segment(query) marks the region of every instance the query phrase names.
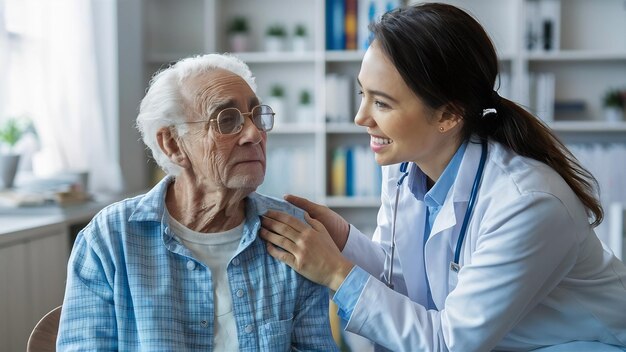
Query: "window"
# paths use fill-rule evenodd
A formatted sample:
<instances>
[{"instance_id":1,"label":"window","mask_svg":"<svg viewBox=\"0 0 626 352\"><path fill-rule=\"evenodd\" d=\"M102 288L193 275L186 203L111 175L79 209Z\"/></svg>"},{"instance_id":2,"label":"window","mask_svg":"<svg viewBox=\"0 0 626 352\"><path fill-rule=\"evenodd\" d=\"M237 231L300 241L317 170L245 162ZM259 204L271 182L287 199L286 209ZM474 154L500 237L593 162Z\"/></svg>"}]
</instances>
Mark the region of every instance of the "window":
<instances>
[{"instance_id":1,"label":"window","mask_svg":"<svg viewBox=\"0 0 626 352\"><path fill-rule=\"evenodd\" d=\"M109 16L103 20L93 10L96 2L99 7L109 6L108 14L114 13L115 1L81 0L0 0L0 120L11 117L27 117L34 123L38 136L38 146L32 160L32 171L35 175L44 177L68 171L87 171L90 175L90 183L94 189L112 191L121 190L121 179L116 145L118 136L111 136L112 125L117 123L116 116L105 116L105 111L116 111L110 106L105 110L103 95L112 93L102 91L103 83L111 78L101 72L104 64L109 71L115 60L109 52L116 52L115 42L108 47L96 43L96 34L106 32L109 37L115 38L115 17Z\"/></svg>"}]
</instances>

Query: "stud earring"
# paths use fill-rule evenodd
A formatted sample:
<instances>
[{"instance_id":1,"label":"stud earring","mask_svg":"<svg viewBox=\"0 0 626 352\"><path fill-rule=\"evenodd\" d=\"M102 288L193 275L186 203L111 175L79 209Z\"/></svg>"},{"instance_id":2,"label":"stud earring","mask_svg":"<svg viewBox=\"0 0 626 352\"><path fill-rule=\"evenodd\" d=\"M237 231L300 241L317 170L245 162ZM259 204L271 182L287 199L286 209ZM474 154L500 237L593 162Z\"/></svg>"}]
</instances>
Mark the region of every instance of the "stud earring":
<instances>
[{"instance_id":1,"label":"stud earring","mask_svg":"<svg viewBox=\"0 0 626 352\"><path fill-rule=\"evenodd\" d=\"M445 130L443 126L440 126L439 129L440 132L444 132L444 130Z\"/></svg>"}]
</instances>

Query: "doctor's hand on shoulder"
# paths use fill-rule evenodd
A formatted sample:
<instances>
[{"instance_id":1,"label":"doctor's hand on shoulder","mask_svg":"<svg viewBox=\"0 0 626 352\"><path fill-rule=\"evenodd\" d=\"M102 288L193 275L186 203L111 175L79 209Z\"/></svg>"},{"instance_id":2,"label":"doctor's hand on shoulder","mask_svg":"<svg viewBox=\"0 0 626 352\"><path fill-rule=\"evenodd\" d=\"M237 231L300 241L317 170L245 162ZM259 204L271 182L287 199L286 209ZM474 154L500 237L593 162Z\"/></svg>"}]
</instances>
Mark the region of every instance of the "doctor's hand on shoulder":
<instances>
[{"instance_id":1,"label":"doctor's hand on shoulder","mask_svg":"<svg viewBox=\"0 0 626 352\"><path fill-rule=\"evenodd\" d=\"M306 211L305 216L306 223L282 212L270 211L265 214L262 222L261 237L267 241L267 248L270 255L284 262L310 280L328 287L333 290L337 289L352 269L354 265L340 253L347 240L349 229L349 223L335 212L326 207L297 196L287 195L286 200Z\"/></svg>"},{"instance_id":2,"label":"doctor's hand on shoulder","mask_svg":"<svg viewBox=\"0 0 626 352\"><path fill-rule=\"evenodd\" d=\"M327 207L310 201L308 199L289 194L284 197L286 201L308 213L312 218L320 222L326 229L340 251L343 250L347 240L350 228L349 223L341 216Z\"/></svg>"}]
</instances>

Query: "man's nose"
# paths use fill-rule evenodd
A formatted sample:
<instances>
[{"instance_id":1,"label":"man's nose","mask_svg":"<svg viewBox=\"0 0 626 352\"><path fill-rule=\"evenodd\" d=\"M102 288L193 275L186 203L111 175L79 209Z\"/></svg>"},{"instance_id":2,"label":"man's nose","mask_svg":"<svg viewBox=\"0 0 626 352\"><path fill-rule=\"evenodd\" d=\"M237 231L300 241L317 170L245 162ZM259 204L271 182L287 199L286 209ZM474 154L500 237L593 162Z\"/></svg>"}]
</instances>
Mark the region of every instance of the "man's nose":
<instances>
[{"instance_id":1,"label":"man's nose","mask_svg":"<svg viewBox=\"0 0 626 352\"><path fill-rule=\"evenodd\" d=\"M262 131L260 131L252 121L252 119L247 115L244 120L244 124L240 133L240 140L241 144L249 143L258 144L262 139Z\"/></svg>"}]
</instances>

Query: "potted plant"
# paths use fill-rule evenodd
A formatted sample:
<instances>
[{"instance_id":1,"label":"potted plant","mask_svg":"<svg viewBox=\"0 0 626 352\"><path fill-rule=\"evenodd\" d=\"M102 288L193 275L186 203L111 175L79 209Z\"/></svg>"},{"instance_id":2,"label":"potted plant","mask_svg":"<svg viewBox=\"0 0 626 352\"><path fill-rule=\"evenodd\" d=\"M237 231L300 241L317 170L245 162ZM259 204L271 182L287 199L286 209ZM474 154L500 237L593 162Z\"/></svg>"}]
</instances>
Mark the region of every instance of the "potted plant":
<instances>
[{"instance_id":1,"label":"potted plant","mask_svg":"<svg viewBox=\"0 0 626 352\"><path fill-rule=\"evenodd\" d=\"M611 89L606 92L603 98L603 105L604 109L605 119L610 122L618 122L624 120L624 108L626 104L626 90L615 89Z\"/></svg>"},{"instance_id":2,"label":"potted plant","mask_svg":"<svg viewBox=\"0 0 626 352\"><path fill-rule=\"evenodd\" d=\"M248 51L249 35L249 27L247 18L242 16L235 16L230 22L228 29L228 34L230 46L231 51L236 52L243 52Z\"/></svg>"},{"instance_id":3,"label":"potted plant","mask_svg":"<svg viewBox=\"0 0 626 352\"><path fill-rule=\"evenodd\" d=\"M283 51L285 47L286 31L283 25L279 24L276 24L269 26L266 32L265 41L265 47L266 51L271 52L276 52Z\"/></svg>"},{"instance_id":4,"label":"potted plant","mask_svg":"<svg viewBox=\"0 0 626 352\"><path fill-rule=\"evenodd\" d=\"M26 130L27 126L24 122L16 118L10 118L3 122L0 126L0 188L12 188L20 158L20 154L14 148Z\"/></svg>"},{"instance_id":5,"label":"potted plant","mask_svg":"<svg viewBox=\"0 0 626 352\"><path fill-rule=\"evenodd\" d=\"M295 28L293 37L292 42L292 47L293 51L297 52L302 53L307 51L308 43L308 38L307 31L306 27L302 24L298 24Z\"/></svg>"},{"instance_id":6,"label":"potted plant","mask_svg":"<svg viewBox=\"0 0 626 352\"><path fill-rule=\"evenodd\" d=\"M285 101L285 92L284 87L280 84L273 84L270 89L270 93L268 99L266 99L265 104L269 105L273 109L275 116L274 128L276 128L280 123L285 121L286 114L285 109L286 104Z\"/></svg>"},{"instance_id":7,"label":"potted plant","mask_svg":"<svg viewBox=\"0 0 626 352\"><path fill-rule=\"evenodd\" d=\"M312 102L310 91L305 89L300 92L297 110L296 114L298 123L302 124L313 123L314 117L314 108Z\"/></svg>"}]
</instances>

